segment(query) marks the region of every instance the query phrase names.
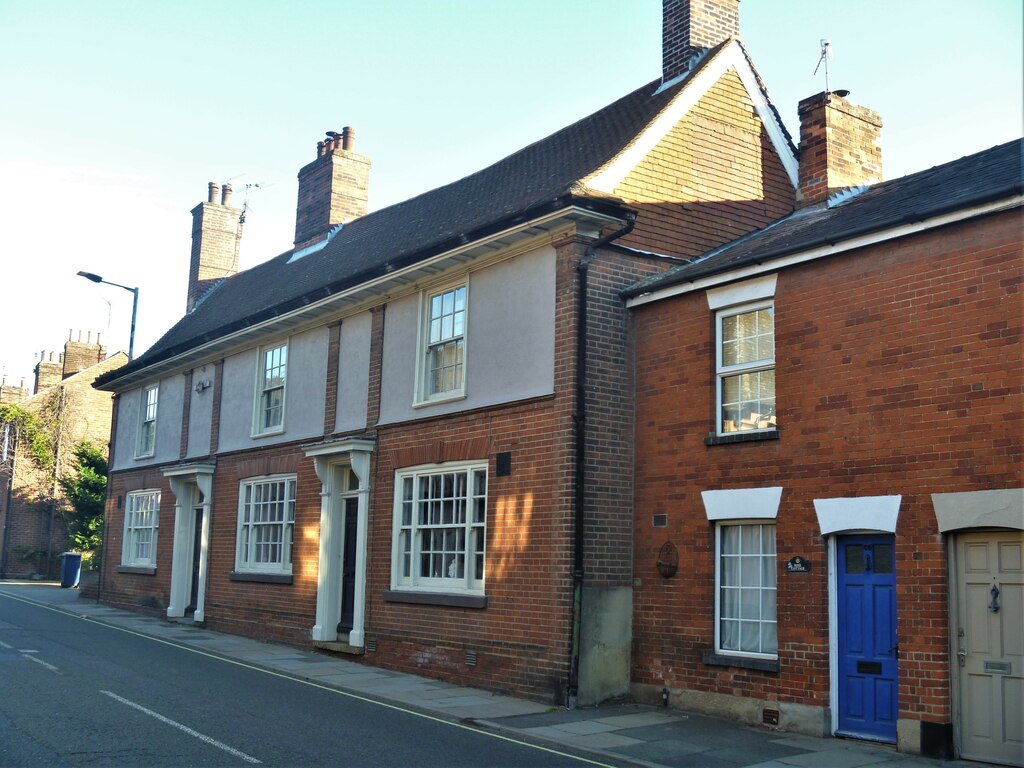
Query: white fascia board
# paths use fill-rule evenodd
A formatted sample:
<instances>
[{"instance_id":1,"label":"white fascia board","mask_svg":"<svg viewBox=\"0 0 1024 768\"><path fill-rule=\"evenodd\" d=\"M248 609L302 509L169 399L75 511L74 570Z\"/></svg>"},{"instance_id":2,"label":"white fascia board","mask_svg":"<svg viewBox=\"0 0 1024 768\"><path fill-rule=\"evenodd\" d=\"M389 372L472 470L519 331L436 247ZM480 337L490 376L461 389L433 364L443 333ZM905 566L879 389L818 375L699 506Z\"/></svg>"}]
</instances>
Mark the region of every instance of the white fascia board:
<instances>
[{"instance_id":1,"label":"white fascia board","mask_svg":"<svg viewBox=\"0 0 1024 768\"><path fill-rule=\"evenodd\" d=\"M835 244L822 246L765 262L747 265L733 270L701 278L630 298L626 300L627 307L632 308L665 299L711 288L738 280L778 271L785 268L852 250L882 243L973 218L1014 208L1024 204L1024 196L1019 195L1011 198L957 211L923 221L857 237Z\"/></svg>"},{"instance_id":2,"label":"white fascia board","mask_svg":"<svg viewBox=\"0 0 1024 768\"><path fill-rule=\"evenodd\" d=\"M669 132L700 100L728 70L735 69L772 141L795 189L798 183L798 162L771 108L739 43L734 40L699 71L691 82L687 83L675 99L640 135L637 140L600 172L583 180L587 187L611 194L629 172L639 164Z\"/></svg>"}]
</instances>

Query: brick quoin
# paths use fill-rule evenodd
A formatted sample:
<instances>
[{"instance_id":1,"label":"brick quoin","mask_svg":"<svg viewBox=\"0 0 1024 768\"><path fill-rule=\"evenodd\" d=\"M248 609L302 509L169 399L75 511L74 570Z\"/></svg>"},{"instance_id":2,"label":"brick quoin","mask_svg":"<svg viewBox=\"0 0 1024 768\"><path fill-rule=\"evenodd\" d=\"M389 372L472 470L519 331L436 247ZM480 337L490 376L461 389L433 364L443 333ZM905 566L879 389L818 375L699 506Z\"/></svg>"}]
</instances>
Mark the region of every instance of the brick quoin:
<instances>
[{"instance_id":1,"label":"brick quoin","mask_svg":"<svg viewBox=\"0 0 1024 768\"><path fill-rule=\"evenodd\" d=\"M636 307L637 440L633 678L635 682L761 700L767 707L789 702L823 708L829 705L827 539L821 536L813 504L815 498L902 495L896 538L900 719L947 723L951 721L947 542L937 529L931 494L1022 487L1024 430L1021 337L1021 240L1018 214L1011 212L953 225L780 271L775 296L777 408L780 440L708 446L703 441L715 425L713 316L703 290ZM714 645L714 543L699 493L706 489L782 486L777 523L779 673L704 665L702 658ZM662 579L655 567L659 548L668 540L679 548L680 574ZM785 562L796 554L813 562L811 573L786 573ZM655 514L668 516L665 529L651 526Z\"/></svg>"}]
</instances>

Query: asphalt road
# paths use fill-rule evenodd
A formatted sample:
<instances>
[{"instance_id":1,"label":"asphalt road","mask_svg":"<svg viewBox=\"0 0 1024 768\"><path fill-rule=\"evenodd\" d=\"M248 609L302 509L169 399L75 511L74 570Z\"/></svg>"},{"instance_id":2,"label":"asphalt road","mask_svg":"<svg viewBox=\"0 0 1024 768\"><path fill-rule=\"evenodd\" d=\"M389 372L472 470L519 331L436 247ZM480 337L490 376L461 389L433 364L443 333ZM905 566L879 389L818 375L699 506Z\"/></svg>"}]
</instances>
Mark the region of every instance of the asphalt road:
<instances>
[{"instance_id":1,"label":"asphalt road","mask_svg":"<svg viewBox=\"0 0 1024 768\"><path fill-rule=\"evenodd\" d=\"M590 761L467 726L359 697L80 618L0 593L0 766L248 766L474 766L581 766Z\"/></svg>"}]
</instances>

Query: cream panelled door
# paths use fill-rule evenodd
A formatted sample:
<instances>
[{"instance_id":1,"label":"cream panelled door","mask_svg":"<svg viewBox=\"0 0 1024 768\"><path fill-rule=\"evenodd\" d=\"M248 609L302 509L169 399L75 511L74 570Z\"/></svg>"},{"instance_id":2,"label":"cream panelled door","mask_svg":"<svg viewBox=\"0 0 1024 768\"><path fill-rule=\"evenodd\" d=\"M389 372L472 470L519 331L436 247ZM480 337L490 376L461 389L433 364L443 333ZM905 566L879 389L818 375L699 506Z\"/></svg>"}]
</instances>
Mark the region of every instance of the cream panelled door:
<instances>
[{"instance_id":1,"label":"cream panelled door","mask_svg":"<svg viewBox=\"0 0 1024 768\"><path fill-rule=\"evenodd\" d=\"M1024 570L1024 532L984 532L958 536L956 549L957 611L955 633L959 715L958 720L959 750L961 757L1024 767Z\"/></svg>"}]
</instances>

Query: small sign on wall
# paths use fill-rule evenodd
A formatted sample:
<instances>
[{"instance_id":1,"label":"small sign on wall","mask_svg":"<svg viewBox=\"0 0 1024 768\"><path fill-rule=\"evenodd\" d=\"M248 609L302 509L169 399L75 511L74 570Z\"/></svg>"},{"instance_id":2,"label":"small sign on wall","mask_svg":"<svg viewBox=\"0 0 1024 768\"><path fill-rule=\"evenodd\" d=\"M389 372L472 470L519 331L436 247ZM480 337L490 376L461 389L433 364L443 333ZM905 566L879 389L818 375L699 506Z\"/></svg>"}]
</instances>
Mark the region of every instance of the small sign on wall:
<instances>
[{"instance_id":1,"label":"small sign on wall","mask_svg":"<svg viewBox=\"0 0 1024 768\"><path fill-rule=\"evenodd\" d=\"M788 560L786 566L787 572L801 573L810 572L811 568L811 562L804 558L799 556L795 556Z\"/></svg>"}]
</instances>

